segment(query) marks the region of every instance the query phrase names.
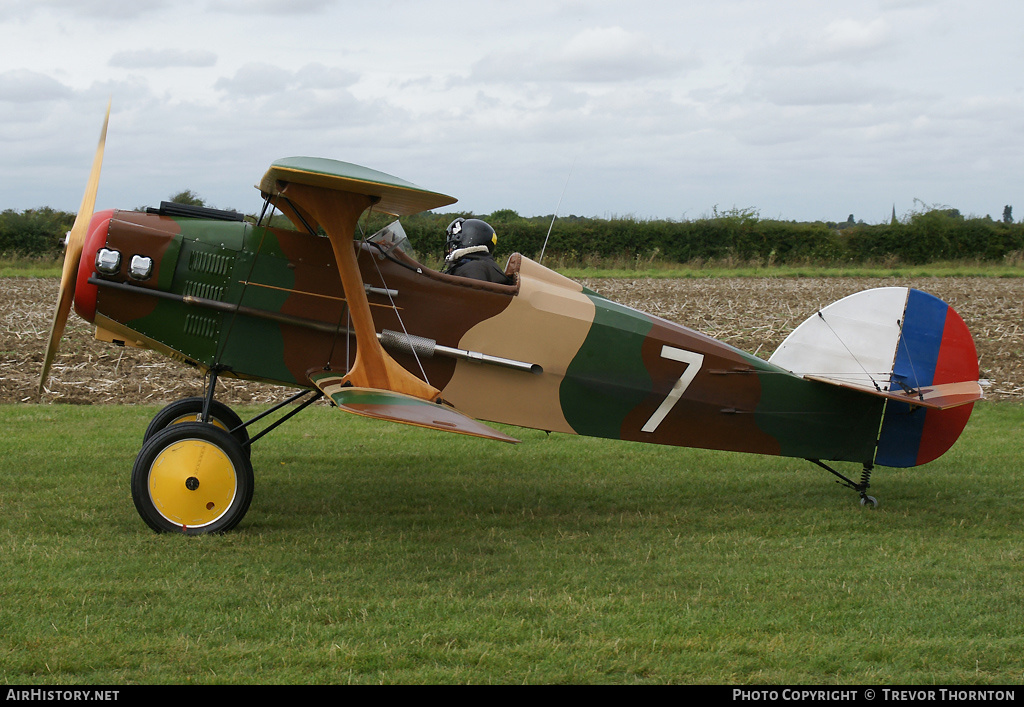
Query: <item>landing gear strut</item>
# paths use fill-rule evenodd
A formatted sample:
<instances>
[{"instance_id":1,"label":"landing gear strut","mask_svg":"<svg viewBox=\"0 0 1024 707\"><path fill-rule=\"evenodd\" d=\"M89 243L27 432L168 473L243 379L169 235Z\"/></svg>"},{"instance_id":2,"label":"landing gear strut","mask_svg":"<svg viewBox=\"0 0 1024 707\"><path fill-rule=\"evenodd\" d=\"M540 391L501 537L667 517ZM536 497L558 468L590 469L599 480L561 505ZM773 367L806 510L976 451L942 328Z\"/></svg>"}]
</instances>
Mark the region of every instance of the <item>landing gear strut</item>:
<instances>
[{"instance_id":1,"label":"landing gear strut","mask_svg":"<svg viewBox=\"0 0 1024 707\"><path fill-rule=\"evenodd\" d=\"M211 369L206 396L182 399L167 406L154 417L146 431L143 446L133 467L131 485L133 500L142 519L156 532L180 532L191 535L225 532L235 527L247 512L253 495L254 478L250 455L253 443L322 397L318 390L303 390L245 423L224 404L213 399L218 371ZM309 398L252 437L248 433L249 426L305 396Z\"/></svg>"},{"instance_id":2,"label":"landing gear strut","mask_svg":"<svg viewBox=\"0 0 1024 707\"><path fill-rule=\"evenodd\" d=\"M210 405L208 419L204 420L203 415L204 397L190 397L173 402L161 410L151 421L144 435L143 444L147 442L157 433L171 425L189 422L208 422L228 432L241 444L248 454L250 449L248 432L242 420L227 405L215 400Z\"/></svg>"},{"instance_id":3,"label":"landing gear strut","mask_svg":"<svg viewBox=\"0 0 1024 707\"><path fill-rule=\"evenodd\" d=\"M815 459L807 459L812 463L818 466L839 478L836 483L858 492L860 497L860 504L867 507L876 508L880 505L875 497L866 494L866 492L870 485L870 479L873 465L869 463L865 463L862 471L860 483L857 483L820 461Z\"/></svg>"}]
</instances>

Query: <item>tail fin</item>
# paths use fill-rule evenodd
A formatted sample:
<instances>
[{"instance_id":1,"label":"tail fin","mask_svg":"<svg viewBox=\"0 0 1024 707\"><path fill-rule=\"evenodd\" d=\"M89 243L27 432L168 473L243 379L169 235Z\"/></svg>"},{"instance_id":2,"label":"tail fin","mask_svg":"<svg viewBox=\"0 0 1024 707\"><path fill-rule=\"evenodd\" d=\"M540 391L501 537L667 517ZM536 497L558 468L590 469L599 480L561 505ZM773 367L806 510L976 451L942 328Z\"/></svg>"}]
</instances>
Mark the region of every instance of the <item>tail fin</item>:
<instances>
[{"instance_id":1,"label":"tail fin","mask_svg":"<svg viewBox=\"0 0 1024 707\"><path fill-rule=\"evenodd\" d=\"M864 291L845 298L819 311L797 328L768 360L808 379L859 390L888 399L881 423L875 460L876 464L898 467L916 466L936 459L951 447L967 424L974 402L982 398L977 355L973 340L961 317L948 304L925 292L908 288L890 287Z\"/></svg>"}]
</instances>

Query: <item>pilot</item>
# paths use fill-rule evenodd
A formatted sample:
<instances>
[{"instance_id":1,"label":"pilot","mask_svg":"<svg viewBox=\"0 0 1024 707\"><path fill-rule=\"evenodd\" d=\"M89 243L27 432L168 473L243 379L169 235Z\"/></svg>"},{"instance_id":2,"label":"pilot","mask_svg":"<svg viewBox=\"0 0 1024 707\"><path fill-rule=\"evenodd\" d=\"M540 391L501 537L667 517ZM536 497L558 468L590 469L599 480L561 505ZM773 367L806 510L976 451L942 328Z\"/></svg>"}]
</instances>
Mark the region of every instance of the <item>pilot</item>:
<instances>
[{"instance_id":1,"label":"pilot","mask_svg":"<svg viewBox=\"0 0 1024 707\"><path fill-rule=\"evenodd\" d=\"M451 222L448 227L445 251L446 255L444 273L474 279L503 284L514 284L513 279L505 275L494 259L492 253L497 241L497 235L490 225L480 219L467 219L460 217Z\"/></svg>"}]
</instances>

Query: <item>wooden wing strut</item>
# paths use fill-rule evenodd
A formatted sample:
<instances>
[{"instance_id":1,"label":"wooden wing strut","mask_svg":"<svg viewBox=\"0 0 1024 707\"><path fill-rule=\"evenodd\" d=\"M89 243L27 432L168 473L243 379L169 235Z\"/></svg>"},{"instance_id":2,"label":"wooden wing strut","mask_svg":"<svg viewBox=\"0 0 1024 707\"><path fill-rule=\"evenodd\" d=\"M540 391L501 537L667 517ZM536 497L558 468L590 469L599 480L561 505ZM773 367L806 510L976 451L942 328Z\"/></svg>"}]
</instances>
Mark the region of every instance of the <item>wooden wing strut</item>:
<instances>
[{"instance_id":1,"label":"wooden wing strut","mask_svg":"<svg viewBox=\"0 0 1024 707\"><path fill-rule=\"evenodd\" d=\"M373 204L373 197L365 195L298 183L288 183L278 192L303 208L324 228L332 245L352 319L352 327L356 337L356 357L344 382L356 387L396 391L420 399L433 401L438 399L440 392L399 365L379 344L353 245L356 225L362 212Z\"/></svg>"}]
</instances>

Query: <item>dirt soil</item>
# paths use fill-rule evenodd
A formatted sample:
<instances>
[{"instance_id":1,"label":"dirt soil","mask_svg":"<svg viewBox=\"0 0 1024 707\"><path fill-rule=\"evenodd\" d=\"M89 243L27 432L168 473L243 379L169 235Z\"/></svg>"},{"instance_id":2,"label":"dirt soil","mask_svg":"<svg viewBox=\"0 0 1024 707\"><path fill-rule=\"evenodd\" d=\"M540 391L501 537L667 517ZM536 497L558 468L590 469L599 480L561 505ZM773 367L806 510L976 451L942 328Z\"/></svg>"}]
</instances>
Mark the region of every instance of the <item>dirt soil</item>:
<instances>
[{"instance_id":1,"label":"dirt soil","mask_svg":"<svg viewBox=\"0 0 1024 707\"><path fill-rule=\"evenodd\" d=\"M1024 278L935 278L887 280L851 278L732 278L724 279L686 279L586 280L583 284L616 301L687 326L766 359L797 325L819 308L845 296L870 287L904 285L923 289L947 301L959 312L974 335L988 399L1024 401ZM0 405L21 402L164 404L183 397L203 394L202 377L195 371L149 351L111 346L93 339L90 326L72 313L44 394L36 392L58 286L55 279L11 278L0 280ZM273 402L283 398L291 391L273 386L225 379L218 389L218 398L229 404Z\"/></svg>"}]
</instances>

